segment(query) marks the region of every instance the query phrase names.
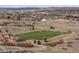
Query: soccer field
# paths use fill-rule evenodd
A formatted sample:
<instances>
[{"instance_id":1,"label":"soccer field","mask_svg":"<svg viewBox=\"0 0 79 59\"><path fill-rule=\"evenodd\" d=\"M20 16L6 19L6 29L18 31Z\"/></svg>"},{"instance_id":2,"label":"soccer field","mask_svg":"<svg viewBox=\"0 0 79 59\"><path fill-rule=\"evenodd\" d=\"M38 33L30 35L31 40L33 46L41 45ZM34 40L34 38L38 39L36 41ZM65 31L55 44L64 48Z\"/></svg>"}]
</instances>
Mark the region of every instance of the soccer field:
<instances>
[{"instance_id":1,"label":"soccer field","mask_svg":"<svg viewBox=\"0 0 79 59\"><path fill-rule=\"evenodd\" d=\"M64 32L52 31L34 31L36 32L32 32L26 33L16 34L17 37L22 38L27 40L31 39L38 40L43 40L45 38L49 38L60 35L68 34L68 32Z\"/></svg>"}]
</instances>

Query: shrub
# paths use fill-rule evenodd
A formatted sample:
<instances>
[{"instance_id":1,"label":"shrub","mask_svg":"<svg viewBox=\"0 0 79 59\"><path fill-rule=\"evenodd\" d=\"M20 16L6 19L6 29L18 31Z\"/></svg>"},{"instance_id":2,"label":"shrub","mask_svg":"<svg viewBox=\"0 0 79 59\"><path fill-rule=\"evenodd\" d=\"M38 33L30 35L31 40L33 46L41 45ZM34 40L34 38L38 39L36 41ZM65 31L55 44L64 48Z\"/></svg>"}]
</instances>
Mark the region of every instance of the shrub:
<instances>
[{"instance_id":1,"label":"shrub","mask_svg":"<svg viewBox=\"0 0 79 59\"><path fill-rule=\"evenodd\" d=\"M50 29L55 29L55 27L51 26Z\"/></svg>"},{"instance_id":2,"label":"shrub","mask_svg":"<svg viewBox=\"0 0 79 59\"><path fill-rule=\"evenodd\" d=\"M17 41L16 46L23 47L33 47L33 44L24 42L18 42Z\"/></svg>"},{"instance_id":3,"label":"shrub","mask_svg":"<svg viewBox=\"0 0 79 59\"><path fill-rule=\"evenodd\" d=\"M15 46L15 43L13 42L14 43L10 42L3 42L2 45L7 46Z\"/></svg>"},{"instance_id":4,"label":"shrub","mask_svg":"<svg viewBox=\"0 0 79 59\"><path fill-rule=\"evenodd\" d=\"M8 32L7 28L5 31Z\"/></svg>"},{"instance_id":5,"label":"shrub","mask_svg":"<svg viewBox=\"0 0 79 59\"><path fill-rule=\"evenodd\" d=\"M57 44L61 44L65 41L62 40L59 40L59 41L51 43L48 43L44 45L51 46L56 46Z\"/></svg>"},{"instance_id":6,"label":"shrub","mask_svg":"<svg viewBox=\"0 0 79 59\"><path fill-rule=\"evenodd\" d=\"M70 30L67 31L70 33L72 33L72 31Z\"/></svg>"},{"instance_id":7,"label":"shrub","mask_svg":"<svg viewBox=\"0 0 79 59\"><path fill-rule=\"evenodd\" d=\"M0 34L2 32L0 28Z\"/></svg>"},{"instance_id":8,"label":"shrub","mask_svg":"<svg viewBox=\"0 0 79 59\"><path fill-rule=\"evenodd\" d=\"M76 38L76 40L79 40L79 38Z\"/></svg>"}]
</instances>

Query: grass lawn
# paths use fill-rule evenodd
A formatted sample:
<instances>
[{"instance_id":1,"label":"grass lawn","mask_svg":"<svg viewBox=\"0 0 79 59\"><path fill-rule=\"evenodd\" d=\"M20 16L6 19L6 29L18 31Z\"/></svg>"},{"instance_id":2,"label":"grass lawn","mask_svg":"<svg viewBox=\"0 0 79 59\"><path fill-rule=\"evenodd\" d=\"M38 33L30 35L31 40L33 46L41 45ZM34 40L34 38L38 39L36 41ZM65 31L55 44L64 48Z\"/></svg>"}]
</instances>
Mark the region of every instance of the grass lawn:
<instances>
[{"instance_id":1,"label":"grass lawn","mask_svg":"<svg viewBox=\"0 0 79 59\"><path fill-rule=\"evenodd\" d=\"M63 32L51 31L34 31L36 32L32 32L26 33L16 34L17 37L22 38L28 40L26 39L30 40L29 39L42 40L45 38L49 38L60 35L68 34L68 32Z\"/></svg>"}]
</instances>

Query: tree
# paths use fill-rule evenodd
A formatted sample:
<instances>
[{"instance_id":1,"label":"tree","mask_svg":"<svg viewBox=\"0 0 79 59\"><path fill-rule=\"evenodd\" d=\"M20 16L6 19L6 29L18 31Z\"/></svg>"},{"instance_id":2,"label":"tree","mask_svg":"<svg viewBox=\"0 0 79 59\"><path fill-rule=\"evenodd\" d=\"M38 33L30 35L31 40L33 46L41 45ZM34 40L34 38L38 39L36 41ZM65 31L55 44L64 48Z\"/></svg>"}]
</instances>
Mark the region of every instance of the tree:
<instances>
[{"instance_id":1,"label":"tree","mask_svg":"<svg viewBox=\"0 0 79 59\"><path fill-rule=\"evenodd\" d=\"M47 42L48 42L46 37L45 39L44 37L44 41Z\"/></svg>"},{"instance_id":2,"label":"tree","mask_svg":"<svg viewBox=\"0 0 79 59\"><path fill-rule=\"evenodd\" d=\"M36 40L34 40L34 44L36 44Z\"/></svg>"},{"instance_id":3,"label":"tree","mask_svg":"<svg viewBox=\"0 0 79 59\"><path fill-rule=\"evenodd\" d=\"M12 17L8 16L7 15L7 20L8 18L10 23L10 18Z\"/></svg>"},{"instance_id":4,"label":"tree","mask_svg":"<svg viewBox=\"0 0 79 59\"><path fill-rule=\"evenodd\" d=\"M41 45L41 42L40 41L36 42L39 44L37 45Z\"/></svg>"}]
</instances>

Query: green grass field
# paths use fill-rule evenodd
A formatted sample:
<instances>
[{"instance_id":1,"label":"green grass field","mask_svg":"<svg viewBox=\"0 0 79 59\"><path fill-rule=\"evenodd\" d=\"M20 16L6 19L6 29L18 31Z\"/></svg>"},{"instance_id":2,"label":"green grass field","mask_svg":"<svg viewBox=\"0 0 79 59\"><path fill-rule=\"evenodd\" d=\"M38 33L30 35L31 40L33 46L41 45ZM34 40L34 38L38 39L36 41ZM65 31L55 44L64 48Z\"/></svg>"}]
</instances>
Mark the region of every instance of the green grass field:
<instances>
[{"instance_id":1,"label":"green grass field","mask_svg":"<svg viewBox=\"0 0 79 59\"><path fill-rule=\"evenodd\" d=\"M68 32L63 32L51 31L34 31L36 32L32 32L26 33L16 34L17 37L22 38L28 40L29 39L42 40L45 38L49 38L60 35L68 34Z\"/></svg>"}]
</instances>

